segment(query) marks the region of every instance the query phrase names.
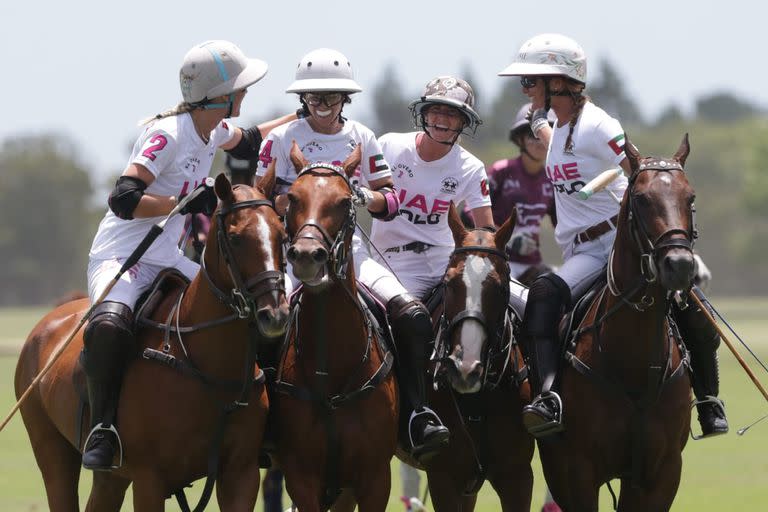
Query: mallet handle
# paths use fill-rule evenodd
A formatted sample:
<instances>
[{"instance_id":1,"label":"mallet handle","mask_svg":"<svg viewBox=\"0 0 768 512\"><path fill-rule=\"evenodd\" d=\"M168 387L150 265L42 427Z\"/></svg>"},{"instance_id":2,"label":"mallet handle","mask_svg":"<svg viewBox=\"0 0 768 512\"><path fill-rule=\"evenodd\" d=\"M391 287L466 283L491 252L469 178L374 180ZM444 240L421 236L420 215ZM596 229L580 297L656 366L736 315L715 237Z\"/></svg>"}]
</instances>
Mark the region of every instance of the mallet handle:
<instances>
[{"instance_id":1,"label":"mallet handle","mask_svg":"<svg viewBox=\"0 0 768 512\"><path fill-rule=\"evenodd\" d=\"M602 190L610 184L614 180L623 173L623 169L619 167L604 171L581 188L577 193L577 197L582 200L585 200L592 196L593 194Z\"/></svg>"}]
</instances>

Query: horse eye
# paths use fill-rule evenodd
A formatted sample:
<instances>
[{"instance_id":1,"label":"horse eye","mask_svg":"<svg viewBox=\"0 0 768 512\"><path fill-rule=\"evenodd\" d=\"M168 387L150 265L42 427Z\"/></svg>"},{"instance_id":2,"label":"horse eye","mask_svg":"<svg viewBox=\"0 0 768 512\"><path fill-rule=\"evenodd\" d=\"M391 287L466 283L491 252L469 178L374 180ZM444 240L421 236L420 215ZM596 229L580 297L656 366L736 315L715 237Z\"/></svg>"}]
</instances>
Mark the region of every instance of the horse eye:
<instances>
[{"instance_id":1,"label":"horse eye","mask_svg":"<svg viewBox=\"0 0 768 512\"><path fill-rule=\"evenodd\" d=\"M242 235L235 233L233 233L228 236L229 242L231 245L236 247L241 245L243 240L243 239Z\"/></svg>"}]
</instances>

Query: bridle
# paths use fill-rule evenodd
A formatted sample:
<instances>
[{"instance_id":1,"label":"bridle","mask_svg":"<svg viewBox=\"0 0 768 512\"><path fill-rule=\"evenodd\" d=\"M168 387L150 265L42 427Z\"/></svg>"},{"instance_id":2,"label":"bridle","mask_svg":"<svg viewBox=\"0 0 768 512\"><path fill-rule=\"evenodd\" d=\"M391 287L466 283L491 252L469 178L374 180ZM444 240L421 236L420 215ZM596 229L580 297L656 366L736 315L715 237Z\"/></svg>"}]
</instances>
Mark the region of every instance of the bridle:
<instances>
[{"instance_id":1,"label":"bridle","mask_svg":"<svg viewBox=\"0 0 768 512\"><path fill-rule=\"evenodd\" d=\"M500 258L503 262L502 282L501 291L503 303L502 314L503 318L487 319L482 311L476 309L462 311L450 319L444 310L441 316L436 341L435 354L438 365L436 371L438 373L442 364L450 364L451 340L455 331L465 320L472 319L479 323L486 335L487 341L483 350L482 363L486 370L483 374L482 389L495 389L500 383L510 361L510 352L512 348L511 335L505 345L505 333L511 333L512 323L508 309L506 305L509 293L509 268L507 264L508 258L507 254L493 247L477 246L456 247L450 256L466 253L484 253ZM502 360L503 365L493 381L489 381L489 377L492 373L492 363L498 359ZM440 285L445 292L447 282L445 275ZM487 228L477 228L482 230L491 231ZM454 268L450 263L448 268Z\"/></svg>"},{"instance_id":2,"label":"bridle","mask_svg":"<svg viewBox=\"0 0 768 512\"><path fill-rule=\"evenodd\" d=\"M356 227L356 211L353 203L350 199L348 210L339 230L333 238L315 219L310 219L300 226L296 233L290 240L291 245L300 239L308 239L318 241L329 254L327 265L333 270L332 274L339 279L345 279L348 264L351 253L346 241ZM308 164L299 171L297 178L303 175L322 176L328 176L328 173L318 172L318 168L334 171L330 176L336 175L342 178L349 189L351 198L354 192L353 186L342 167L323 162ZM320 233L320 237L311 232L306 231L312 228ZM286 215L286 231L288 231L287 226L288 215Z\"/></svg>"},{"instance_id":3,"label":"bridle","mask_svg":"<svg viewBox=\"0 0 768 512\"><path fill-rule=\"evenodd\" d=\"M264 199L252 199L234 203L230 205L224 205L217 211L217 237L219 253L223 258L232 282L232 289L228 295L214 284L207 270L205 263L205 252L201 258L201 270L214 294L218 299L231 308L240 320L254 316L257 310L256 301L260 296L270 293L274 295L275 303L279 303L279 292L285 292L284 273L285 258L281 254L280 263L281 270L264 270L244 281L233 253L224 225L227 216L234 211L246 208L257 208L263 206L273 207L272 201Z\"/></svg>"},{"instance_id":4,"label":"bridle","mask_svg":"<svg viewBox=\"0 0 768 512\"><path fill-rule=\"evenodd\" d=\"M625 302L637 310L642 311L654 304L654 298L649 292L649 285L655 282L658 276L657 265L657 260L661 253L671 247L681 247L692 253L695 241L698 237L695 221L695 206L692 202L688 209L689 225L688 229L678 226L673 226L652 240L637 211L636 201L634 197L633 190L638 178L643 171L662 171L667 172L678 171L684 174L684 169L678 161L660 158L650 158L643 161L629 179L627 194L628 223L631 237L640 253L640 279L635 287L627 293L622 293L618 288L613 270L614 250L611 250L607 269L608 287L612 295L619 297ZM638 303L628 300L645 285L645 293ZM684 238L675 236L682 234Z\"/></svg>"}]
</instances>

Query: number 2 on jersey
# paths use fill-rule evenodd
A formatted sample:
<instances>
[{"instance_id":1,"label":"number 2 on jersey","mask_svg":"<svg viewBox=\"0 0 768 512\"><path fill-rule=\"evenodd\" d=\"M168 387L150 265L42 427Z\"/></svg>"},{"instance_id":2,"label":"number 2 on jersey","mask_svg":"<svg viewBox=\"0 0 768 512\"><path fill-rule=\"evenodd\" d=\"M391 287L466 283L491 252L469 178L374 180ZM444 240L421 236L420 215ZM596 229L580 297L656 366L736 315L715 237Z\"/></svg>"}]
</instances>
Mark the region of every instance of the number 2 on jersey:
<instances>
[{"instance_id":1,"label":"number 2 on jersey","mask_svg":"<svg viewBox=\"0 0 768 512\"><path fill-rule=\"evenodd\" d=\"M156 158L155 152L162 150L167 144L167 138L163 135L158 134L152 137L149 142L154 144L146 148L141 154L153 162Z\"/></svg>"}]
</instances>

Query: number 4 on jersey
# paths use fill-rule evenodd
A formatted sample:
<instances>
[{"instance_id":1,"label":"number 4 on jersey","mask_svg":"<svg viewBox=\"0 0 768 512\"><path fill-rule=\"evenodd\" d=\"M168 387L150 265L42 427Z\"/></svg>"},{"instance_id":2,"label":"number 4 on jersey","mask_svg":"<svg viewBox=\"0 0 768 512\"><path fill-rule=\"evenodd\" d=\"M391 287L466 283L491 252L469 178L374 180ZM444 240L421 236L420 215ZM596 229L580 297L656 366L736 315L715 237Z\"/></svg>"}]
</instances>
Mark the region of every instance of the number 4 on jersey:
<instances>
[{"instance_id":1,"label":"number 4 on jersey","mask_svg":"<svg viewBox=\"0 0 768 512\"><path fill-rule=\"evenodd\" d=\"M268 167L272 160L271 153L273 142L272 140L267 140L264 145L264 148L259 155L259 160L264 167Z\"/></svg>"}]
</instances>

